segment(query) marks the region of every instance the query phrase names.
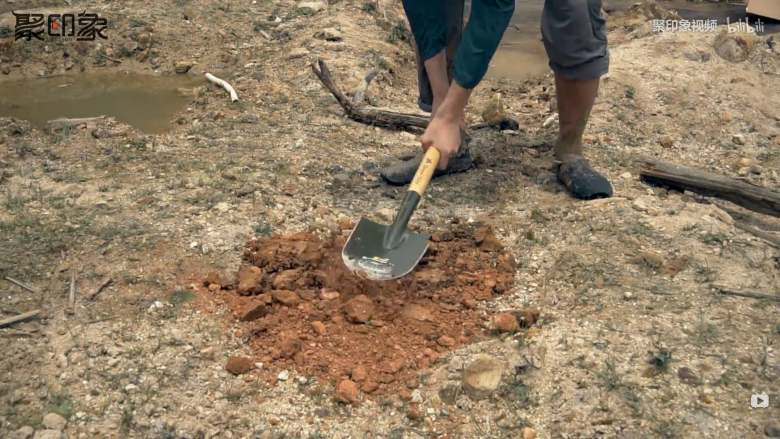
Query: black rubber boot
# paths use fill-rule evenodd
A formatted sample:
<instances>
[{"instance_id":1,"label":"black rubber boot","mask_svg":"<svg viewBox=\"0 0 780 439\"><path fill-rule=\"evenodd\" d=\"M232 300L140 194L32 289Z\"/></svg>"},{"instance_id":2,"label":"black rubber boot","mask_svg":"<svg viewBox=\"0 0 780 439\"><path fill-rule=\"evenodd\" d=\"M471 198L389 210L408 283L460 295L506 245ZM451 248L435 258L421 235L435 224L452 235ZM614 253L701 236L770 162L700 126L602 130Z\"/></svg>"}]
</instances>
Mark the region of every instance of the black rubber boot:
<instances>
[{"instance_id":1,"label":"black rubber boot","mask_svg":"<svg viewBox=\"0 0 780 439\"><path fill-rule=\"evenodd\" d=\"M607 198L613 196L613 189L609 181L603 176L591 168L590 164L583 158L579 158L559 164L557 175L558 179L569 191L575 198L586 200L591 200L601 198Z\"/></svg>"},{"instance_id":2,"label":"black rubber boot","mask_svg":"<svg viewBox=\"0 0 780 439\"><path fill-rule=\"evenodd\" d=\"M422 159L423 154L419 153L411 159L388 165L380 170L380 175L388 184L395 185L405 185L411 182L417 170ZM468 148L464 148L459 151L457 155L449 160L448 167L444 170L436 169L434 173L433 178L448 174L464 172L470 169L474 166L474 160Z\"/></svg>"}]
</instances>

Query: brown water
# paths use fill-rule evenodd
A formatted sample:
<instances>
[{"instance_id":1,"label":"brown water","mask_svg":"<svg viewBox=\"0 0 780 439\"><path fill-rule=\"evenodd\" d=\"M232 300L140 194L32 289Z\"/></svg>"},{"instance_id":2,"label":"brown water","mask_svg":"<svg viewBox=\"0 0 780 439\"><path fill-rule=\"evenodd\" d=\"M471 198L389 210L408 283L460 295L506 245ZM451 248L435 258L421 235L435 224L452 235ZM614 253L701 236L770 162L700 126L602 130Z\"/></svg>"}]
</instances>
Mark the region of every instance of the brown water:
<instances>
[{"instance_id":1,"label":"brown water","mask_svg":"<svg viewBox=\"0 0 780 439\"><path fill-rule=\"evenodd\" d=\"M0 116L8 116L27 120L41 129L48 120L64 117L71 118L99 116L110 116L127 123L146 133L161 133L171 128L174 115L185 107L192 98L176 90L180 88L192 88L204 83L205 79L181 75L164 77L158 76L122 73L95 73L32 79L5 81L0 82Z\"/></svg>"},{"instance_id":2,"label":"brown water","mask_svg":"<svg viewBox=\"0 0 780 439\"><path fill-rule=\"evenodd\" d=\"M514 16L498 50L492 61L487 76L494 78L503 78L521 81L549 72L548 61L541 39L540 22L544 0L517 0ZM710 3L693 3L686 0L658 1L665 7L676 10L683 19L717 19L720 24L725 24L727 16L731 22L745 19L745 5ZM626 10L639 0L603 0L603 7L610 13ZM766 23L765 31L770 33L780 31L780 24L767 19L761 18ZM750 17L750 22L754 23L757 17Z\"/></svg>"}]
</instances>

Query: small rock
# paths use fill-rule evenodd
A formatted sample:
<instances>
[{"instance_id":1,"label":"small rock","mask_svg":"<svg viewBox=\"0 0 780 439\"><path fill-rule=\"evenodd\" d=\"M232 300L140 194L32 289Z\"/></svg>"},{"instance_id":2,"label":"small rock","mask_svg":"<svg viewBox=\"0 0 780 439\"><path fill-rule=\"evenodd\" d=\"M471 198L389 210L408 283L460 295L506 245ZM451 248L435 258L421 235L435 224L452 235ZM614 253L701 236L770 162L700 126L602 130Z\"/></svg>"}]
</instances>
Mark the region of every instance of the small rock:
<instances>
[{"instance_id":1,"label":"small rock","mask_svg":"<svg viewBox=\"0 0 780 439\"><path fill-rule=\"evenodd\" d=\"M243 307L239 314L239 320L244 322L253 321L259 319L267 314L268 310L264 302L253 302L248 304Z\"/></svg>"},{"instance_id":2,"label":"small rock","mask_svg":"<svg viewBox=\"0 0 780 439\"><path fill-rule=\"evenodd\" d=\"M263 277L263 273L261 269L255 266L245 265L239 269L238 276L238 286L237 290L239 294L245 295L253 292L259 285Z\"/></svg>"},{"instance_id":3,"label":"small rock","mask_svg":"<svg viewBox=\"0 0 780 439\"><path fill-rule=\"evenodd\" d=\"M433 316L431 310L427 307L417 304L410 304L405 306L401 313L403 317L413 320L422 321L433 321Z\"/></svg>"},{"instance_id":4,"label":"small rock","mask_svg":"<svg viewBox=\"0 0 780 439\"><path fill-rule=\"evenodd\" d=\"M314 331L320 336L325 334L326 332L326 326L320 321L313 321L311 325Z\"/></svg>"},{"instance_id":5,"label":"small rock","mask_svg":"<svg viewBox=\"0 0 780 439\"><path fill-rule=\"evenodd\" d=\"M522 434L522 439L534 439L538 436L537 435L536 431L532 428L528 427L524 427L521 432Z\"/></svg>"},{"instance_id":6,"label":"small rock","mask_svg":"<svg viewBox=\"0 0 780 439\"><path fill-rule=\"evenodd\" d=\"M190 70L194 63L193 61L177 61L174 65L174 69L177 74L184 74L188 72Z\"/></svg>"},{"instance_id":7,"label":"small rock","mask_svg":"<svg viewBox=\"0 0 780 439\"><path fill-rule=\"evenodd\" d=\"M300 298L298 294L292 291L286 290L273 290L272 295L273 299L282 304L288 306L294 306L300 303Z\"/></svg>"},{"instance_id":8,"label":"small rock","mask_svg":"<svg viewBox=\"0 0 780 439\"><path fill-rule=\"evenodd\" d=\"M308 383L308 379L307 378L303 376L299 376L298 378L298 382L300 385L304 385Z\"/></svg>"},{"instance_id":9,"label":"small rock","mask_svg":"<svg viewBox=\"0 0 780 439\"><path fill-rule=\"evenodd\" d=\"M620 177L621 179L628 180L632 178L632 174L629 172L625 172L620 175Z\"/></svg>"},{"instance_id":10,"label":"small rock","mask_svg":"<svg viewBox=\"0 0 780 439\"><path fill-rule=\"evenodd\" d=\"M280 381L287 381L289 378L289 371L285 370L283 370L277 375L277 379Z\"/></svg>"},{"instance_id":11,"label":"small rock","mask_svg":"<svg viewBox=\"0 0 780 439\"><path fill-rule=\"evenodd\" d=\"M745 61L756 44L758 38L753 35L742 33L731 33L724 29L716 37L714 41L715 52L721 57L731 62L735 63Z\"/></svg>"},{"instance_id":12,"label":"small rock","mask_svg":"<svg viewBox=\"0 0 780 439\"><path fill-rule=\"evenodd\" d=\"M352 370L350 375L353 381L360 382L364 381L367 377L367 372L365 367L361 365L358 365Z\"/></svg>"},{"instance_id":13,"label":"small rock","mask_svg":"<svg viewBox=\"0 0 780 439\"><path fill-rule=\"evenodd\" d=\"M519 325L517 320L513 314L509 313L502 313L495 315L492 319L492 325L493 329L499 332L506 333L513 333L519 331Z\"/></svg>"},{"instance_id":14,"label":"small rock","mask_svg":"<svg viewBox=\"0 0 780 439\"><path fill-rule=\"evenodd\" d=\"M659 143L662 147L667 148L672 148L674 144L674 139L670 136L666 136L662 137L659 141Z\"/></svg>"},{"instance_id":15,"label":"small rock","mask_svg":"<svg viewBox=\"0 0 780 439\"><path fill-rule=\"evenodd\" d=\"M340 297L340 293L337 291L321 289L319 296L321 300L334 300Z\"/></svg>"},{"instance_id":16,"label":"small rock","mask_svg":"<svg viewBox=\"0 0 780 439\"><path fill-rule=\"evenodd\" d=\"M224 213L230 210L230 206L229 203L225 202L220 202L215 205L214 204L213 210Z\"/></svg>"},{"instance_id":17,"label":"small rock","mask_svg":"<svg viewBox=\"0 0 780 439\"><path fill-rule=\"evenodd\" d=\"M680 380L682 382L689 385L696 385L700 384L699 378L694 371L687 367L680 367L678 370L678 377Z\"/></svg>"},{"instance_id":18,"label":"small rock","mask_svg":"<svg viewBox=\"0 0 780 439\"><path fill-rule=\"evenodd\" d=\"M234 375L239 375L244 374L252 370L254 366L254 361L248 357L238 356L234 356L229 358L224 368L230 373Z\"/></svg>"},{"instance_id":19,"label":"small rock","mask_svg":"<svg viewBox=\"0 0 780 439\"><path fill-rule=\"evenodd\" d=\"M732 142L737 145L744 145L745 143L745 136L742 134L734 134L732 137Z\"/></svg>"},{"instance_id":20,"label":"small rock","mask_svg":"<svg viewBox=\"0 0 780 439\"><path fill-rule=\"evenodd\" d=\"M767 423L764 429L764 434L768 437L780 437L780 423L778 422L771 422Z\"/></svg>"},{"instance_id":21,"label":"small rock","mask_svg":"<svg viewBox=\"0 0 780 439\"><path fill-rule=\"evenodd\" d=\"M345 379L340 382L337 386L336 391L336 398L340 401L346 403L355 404L358 400L359 390L357 384L351 380Z\"/></svg>"},{"instance_id":22,"label":"small rock","mask_svg":"<svg viewBox=\"0 0 780 439\"><path fill-rule=\"evenodd\" d=\"M15 431L10 433L8 439L29 439L33 437L34 431L33 427L28 426L24 426Z\"/></svg>"},{"instance_id":23,"label":"small rock","mask_svg":"<svg viewBox=\"0 0 780 439\"><path fill-rule=\"evenodd\" d=\"M488 101L481 114L484 122L490 125L498 125L502 120L506 119L506 115L501 93L495 93Z\"/></svg>"},{"instance_id":24,"label":"small rock","mask_svg":"<svg viewBox=\"0 0 780 439\"><path fill-rule=\"evenodd\" d=\"M472 399L481 399L488 396L497 389L501 381L504 368L503 363L496 359L483 355L474 360L464 368L462 379L463 388Z\"/></svg>"},{"instance_id":25,"label":"small rock","mask_svg":"<svg viewBox=\"0 0 780 439\"><path fill-rule=\"evenodd\" d=\"M56 413L47 413L43 418L42 422L43 426L48 429L60 431L64 430L67 423L67 420L62 416Z\"/></svg>"},{"instance_id":26,"label":"small rock","mask_svg":"<svg viewBox=\"0 0 780 439\"><path fill-rule=\"evenodd\" d=\"M368 322L373 315L374 311L374 302L368 297L363 294L356 296L344 304L344 310L347 320L353 323L363 323Z\"/></svg>"},{"instance_id":27,"label":"small rock","mask_svg":"<svg viewBox=\"0 0 780 439\"><path fill-rule=\"evenodd\" d=\"M756 165L756 161L754 160L749 158L743 157L738 161L737 166L739 168L746 167L750 167Z\"/></svg>"},{"instance_id":28,"label":"small rock","mask_svg":"<svg viewBox=\"0 0 780 439\"><path fill-rule=\"evenodd\" d=\"M528 328L534 325L539 319L541 314L539 310L534 308L528 308L518 311L514 311L513 313L518 323L521 328Z\"/></svg>"},{"instance_id":29,"label":"small rock","mask_svg":"<svg viewBox=\"0 0 780 439\"><path fill-rule=\"evenodd\" d=\"M305 57L309 55L311 52L307 49L303 47L299 47L299 48L292 49L288 54L288 59L296 59Z\"/></svg>"},{"instance_id":30,"label":"small rock","mask_svg":"<svg viewBox=\"0 0 780 439\"><path fill-rule=\"evenodd\" d=\"M44 430L38 430L34 435L33 439L63 439L63 432L56 430L46 429Z\"/></svg>"},{"instance_id":31,"label":"small rock","mask_svg":"<svg viewBox=\"0 0 780 439\"><path fill-rule=\"evenodd\" d=\"M737 174L740 176L744 176L742 177L749 175L750 171L750 168L748 167L743 167L738 169Z\"/></svg>"},{"instance_id":32,"label":"small rock","mask_svg":"<svg viewBox=\"0 0 780 439\"><path fill-rule=\"evenodd\" d=\"M342 41L343 39L342 35L340 31L334 28L325 28L314 35L316 38L328 41Z\"/></svg>"},{"instance_id":33,"label":"small rock","mask_svg":"<svg viewBox=\"0 0 780 439\"><path fill-rule=\"evenodd\" d=\"M223 284L223 282L220 273L215 271L210 271L207 275L204 280L203 284L208 287L209 286L215 284L220 286L220 288Z\"/></svg>"},{"instance_id":34,"label":"small rock","mask_svg":"<svg viewBox=\"0 0 780 439\"><path fill-rule=\"evenodd\" d=\"M296 7L296 11L302 15L312 15L326 8L325 2L315 1L308 1L299 3Z\"/></svg>"},{"instance_id":35,"label":"small rock","mask_svg":"<svg viewBox=\"0 0 780 439\"><path fill-rule=\"evenodd\" d=\"M437 343L441 346L446 347L450 347L454 346L456 342L454 338L451 337L446 335L442 335L442 336L438 338Z\"/></svg>"},{"instance_id":36,"label":"small rock","mask_svg":"<svg viewBox=\"0 0 780 439\"><path fill-rule=\"evenodd\" d=\"M408 418L413 421L417 421L423 418L424 414L420 407L420 405L416 403L412 403L408 406L406 414Z\"/></svg>"}]
</instances>

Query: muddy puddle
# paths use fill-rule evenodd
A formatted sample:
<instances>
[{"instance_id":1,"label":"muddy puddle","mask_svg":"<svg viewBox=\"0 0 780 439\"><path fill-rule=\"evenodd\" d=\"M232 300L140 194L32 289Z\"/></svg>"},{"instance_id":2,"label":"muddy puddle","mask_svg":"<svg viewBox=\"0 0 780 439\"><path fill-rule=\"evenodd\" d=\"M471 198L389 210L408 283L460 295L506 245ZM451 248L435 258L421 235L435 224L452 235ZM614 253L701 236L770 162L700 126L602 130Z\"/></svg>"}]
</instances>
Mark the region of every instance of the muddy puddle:
<instances>
[{"instance_id":1,"label":"muddy puddle","mask_svg":"<svg viewBox=\"0 0 780 439\"><path fill-rule=\"evenodd\" d=\"M351 228L348 223L324 239L304 232L295 235L254 238L245 247L242 265L233 279L227 280L214 273L205 277L201 291L212 305L227 306L252 350L252 357L232 358L226 367L235 374L252 371L275 383L283 371L316 378L335 385L349 379L362 395L379 395L416 387L420 371L429 367L444 353L487 336L493 318L477 308L478 302L492 299L511 288L515 269L514 259L501 245L489 228L458 225L447 231L434 234L430 247L417 269L401 279L383 282L365 280L350 273L341 261L341 250ZM510 331L532 324L535 317L503 314L502 327ZM506 328L506 319L513 320Z\"/></svg>"},{"instance_id":2,"label":"muddy puddle","mask_svg":"<svg viewBox=\"0 0 780 439\"><path fill-rule=\"evenodd\" d=\"M521 81L549 72L548 61L541 39L540 23L544 0L517 0L515 9L515 13L498 50L491 63L488 73L489 77ZM745 5L710 3L694 3L687 0L659 1L664 7L677 11L681 18L690 20L699 19L715 19L720 24L725 24L728 18L729 22L745 21ZM638 0L603 0L603 6L609 14L619 13L631 7ZM765 24L764 33L780 33L780 22L760 18ZM751 24L759 17L750 16Z\"/></svg>"},{"instance_id":3,"label":"muddy puddle","mask_svg":"<svg viewBox=\"0 0 780 439\"><path fill-rule=\"evenodd\" d=\"M60 118L74 118L106 115L127 123L143 132L151 134L164 132L171 128L174 115L183 109L191 99L183 91L205 83L204 79L181 75L164 77L147 75L120 73L96 73L44 78L4 81L0 82L0 116L13 117L27 120L42 129L48 120Z\"/></svg>"}]
</instances>

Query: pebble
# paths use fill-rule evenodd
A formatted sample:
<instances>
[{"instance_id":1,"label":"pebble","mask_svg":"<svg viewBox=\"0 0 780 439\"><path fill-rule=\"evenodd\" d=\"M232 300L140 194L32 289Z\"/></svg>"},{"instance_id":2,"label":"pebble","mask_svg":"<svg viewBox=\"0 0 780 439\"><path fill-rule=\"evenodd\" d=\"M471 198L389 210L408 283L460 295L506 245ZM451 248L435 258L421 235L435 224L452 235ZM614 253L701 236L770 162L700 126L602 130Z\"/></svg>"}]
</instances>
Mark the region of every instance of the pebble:
<instances>
[{"instance_id":1,"label":"pebble","mask_svg":"<svg viewBox=\"0 0 780 439\"><path fill-rule=\"evenodd\" d=\"M492 325L495 330L499 332L506 333L513 333L519 331L519 326L518 322L516 318L513 314L509 313L501 313L494 316L492 320Z\"/></svg>"},{"instance_id":2,"label":"pebble","mask_svg":"<svg viewBox=\"0 0 780 439\"><path fill-rule=\"evenodd\" d=\"M44 430L40 430L35 433L33 439L63 439L63 432L56 430L46 429Z\"/></svg>"},{"instance_id":3,"label":"pebble","mask_svg":"<svg viewBox=\"0 0 780 439\"><path fill-rule=\"evenodd\" d=\"M342 402L354 404L358 401L359 390L357 384L351 380L345 379L340 382L337 386L336 391L336 396L338 400Z\"/></svg>"},{"instance_id":4,"label":"pebble","mask_svg":"<svg viewBox=\"0 0 780 439\"><path fill-rule=\"evenodd\" d=\"M285 370L283 370L277 375L277 379L280 381L287 381L289 378L289 371Z\"/></svg>"},{"instance_id":5,"label":"pebble","mask_svg":"<svg viewBox=\"0 0 780 439\"><path fill-rule=\"evenodd\" d=\"M373 315L374 311L374 302L367 296L362 294L357 296L356 296L347 302L344 306L344 310L347 320L353 323L363 323L368 322Z\"/></svg>"},{"instance_id":6,"label":"pebble","mask_svg":"<svg viewBox=\"0 0 780 439\"><path fill-rule=\"evenodd\" d=\"M694 371L687 367L680 367L678 370L678 377L680 380L682 382L689 385L696 385L700 384L699 378Z\"/></svg>"},{"instance_id":7,"label":"pebble","mask_svg":"<svg viewBox=\"0 0 780 439\"><path fill-rule=\"evenodd\" d=\"M252 370L254 366L254 361L248 357L238 356L234 356L229 358L225 366L225 370L234 375L239 375L244 374Z\"/></svg>"},{"instance_id":8,"label":"pebble","mask_svg":"<svg viewBox=\"0 0 780 439\"><path fill-rule=\"evenodd\" d=\"M502 362L494 358L484 355L478 357L466 366L462 375L463 390L473 399L481 399L486 397L498 388L503 374L504 366Z\"/></svg>"},{"instance_id":9,"label":"pebble","mask_svg":"<svg viewBox=\"0 0 780 439\"><path fill-rule=\"evenodd\" d=\"M305 57L309 55L310 51L307 49L303 47L299 47L291 50L288 55L289 60L290 59L296 59Z\"/></svg>"},{"instance_id":10,"label":"pebble","mask_svg":"<svg viewBox=\"0 0 780 439\"><path fill-rule=\"evenodd\" d=\"M299 14L308 15L312 15L324 9L325 7L325 3L318 1L308 1L306 2L302 2L297 5L296 9Z\"/></svg>"},{"instance_id":11,"label":"pebble","mask_svg":"<svg viewBox=\"0 0 780 439\"><path fill-rule=\"evenodd\" d=\"M451 337L446 335L442 335L442 336L438 338L437 343L442 346L445 347L451 347L455 345L455 340Z\"/></svg>"},{"instance_id":12,"label":"pebble","mask_svg":"<svg viewBox=\"0 0 780 439\"><path fill-rule=\"evenodd\" d=\"M743 134L734 134L732 137L732 142L737 145L744 145L745 143L745 138Z\"/></svg>"},{"instance_id":13,"label":"pebble","mask_svg":"<svg viewBox=\"0 0 780 439\"><path fill-rule=\"evenodd\" d=\"M177 61L174 65L174 69L177 74L184 74L188 72L190 70L194 63L193 61Z\"/></svg>"},{"instance_id":14,"label":"pebble","mask_svg":"<svg viewBox=\"0 0 780 439\"><path fill-rule=\"evenodd\" d=\"M357 382L361 382L365 380L367 377L367 372L365 367L361 365L358 365L352 370L350 375L352 379L353 380Z\"/></svg>"},{"instance_id":15,"label":"pebble","mask_svg":"<svg viewBox=\"0 0 780 439\"><path fill-rule=\"evenodd\" d=\"M670 136L666 136L662 137L659 141L659 143L662 147L667 148L672 148L674 144L674 139Z\"/></svg>"},{"instance_id":16,"label":"pebble","mask_svg":"<svg viewBox=\"0 0 780 439\"><path fill-rule=\"evenodd\" d=\"M8 437L8 439L29 439L33 437L34 431L33 427L28 426L24 426L11 433Z\"/></svg>"},{"instance_id":17,"label":"pebble","mask_svg":"<svg viewBox=\"0 0 780 439\"><path fill-rule=\"evenodd\" d=\"M537 435L536 431L532 428L528 427L524 427L522 430L522 439L534 439L538 436Z\"/></svg>"},{"instance_id":18,"label":"pebble","mask_svg":"<svg viewBox=\"0 0 780 439\"><path fill-rule=\"evenodd\" d=\"M326 328L324 324L320 321L315 321L311 323L311 325L314 331L319 335L324 335L326 332Z\"/></svg>"},{"instance_id":19,"label":"pebble","mask_svg":"<svg viewBox=\"0 0 780 439\"><path fill-rule=\"evenodd\" d=\"M330 41L339 41L344 40L340 31L334 28L325 28L315 34L315 37L323 40Z\"/></svg>"}]
</instances>

